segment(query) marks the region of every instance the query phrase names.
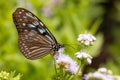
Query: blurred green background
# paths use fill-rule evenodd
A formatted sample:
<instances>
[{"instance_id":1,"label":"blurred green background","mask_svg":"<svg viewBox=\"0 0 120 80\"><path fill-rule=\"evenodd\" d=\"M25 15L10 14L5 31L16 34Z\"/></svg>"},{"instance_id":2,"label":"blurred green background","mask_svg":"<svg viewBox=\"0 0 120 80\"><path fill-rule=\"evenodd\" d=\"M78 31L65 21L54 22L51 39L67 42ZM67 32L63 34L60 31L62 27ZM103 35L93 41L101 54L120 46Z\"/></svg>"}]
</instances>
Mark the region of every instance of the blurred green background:
<instances>
[{"instance_id":1,"label":"blurred green background","mask_svg":"<svg viewBox=\"0 0 120 80\"><path fill-rule=\"evenodd\" d=\"M40 18L50 30L54 35L58 41L58 42L72 46L77 43L77 38L80 33L84 33L87 32L96 35L97 39L97 40L94 44L94 46L90 48L91 53L90 53L93 57L94 55L93 62L91 65L85 67L85 73L91 70L92 69L96 69L101 66L110 69L116 74L120 75L120 0L6 0L0 0L0 71L4 70L9 72L12 71L16 71L16 73L21 73L22 75L21 80L52 80L52 78L55 74L53 63L53 61L50 55L47 56L41 59L35 60L29 60L24 57L19 50L18 45L18 34L15 26L12 19L12 14L15 10L16 8L21 7L25 8L29 10ZM80 51L67 46L66 46L65 50L66 54L71 55L73 58L75 52Z\"/></svg>"}]
</instances>

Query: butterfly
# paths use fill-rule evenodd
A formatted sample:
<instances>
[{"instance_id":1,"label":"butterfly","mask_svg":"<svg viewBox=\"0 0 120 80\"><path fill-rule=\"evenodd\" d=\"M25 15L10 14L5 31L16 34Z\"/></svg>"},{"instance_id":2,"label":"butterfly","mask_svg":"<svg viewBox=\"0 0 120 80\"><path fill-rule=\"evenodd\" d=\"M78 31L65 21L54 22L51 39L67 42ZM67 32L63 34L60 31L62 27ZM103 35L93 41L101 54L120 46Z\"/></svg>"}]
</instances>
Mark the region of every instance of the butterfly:
<instances>
[{"instance_id":1,"label":"butterfly","mask_svg":"<svg viewBox=\"0 0 120 80\"><path fill-rule=\"evenodd\" d=\"M13 12L13 17L12 15L14 23L16 26L18 33L18 44L19 48L22 53L27 59L31 59L32 60L40 58L50 53L55 54L57 53L59 49L64 47L63 44L59 44L55 38L49 30L39 18L34 15L34 14L27 10L23 8L18 8L14 11L16 12Z\"/></svg>"}]
</instances>

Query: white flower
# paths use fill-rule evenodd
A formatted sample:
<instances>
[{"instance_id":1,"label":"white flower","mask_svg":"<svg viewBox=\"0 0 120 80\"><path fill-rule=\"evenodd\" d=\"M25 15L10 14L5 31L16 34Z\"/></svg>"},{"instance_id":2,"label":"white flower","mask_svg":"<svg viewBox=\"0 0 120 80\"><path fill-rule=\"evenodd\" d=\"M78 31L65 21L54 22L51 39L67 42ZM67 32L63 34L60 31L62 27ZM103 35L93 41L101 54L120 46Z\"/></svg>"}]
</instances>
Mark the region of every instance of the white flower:
<instances>
[{"instance_id":1,"label":"white flower","mask_svg":"<svg viewBox=\"0 0 120 80\"><path fill-rule=\"evenodd\" d=\"M0 78L4 79L8 79L9 75L9 73L5 71L1 71L0 74Z\"/></svg>"},{"instance_id":2,"label":"white flower","mask_svg":"<svg viewBox=\"0 0 120 80\"><path fill-rule=\"evenodd\" d=\"M95 78L100 79L104 77L104 75L98 72L95 72L91 75Z\"/></svg>"},{"instance_id":3,"label":"white flower","mask_svg":"<svg viewBox=\"0 0 120 80\"><path fill-rule=\"evenodd\" d=\"M104 68L100 68L99 67L98 72L105 74L107 74L112 75L112 71L111 70L107 70L107 69L103 67Z\"/></svg>"},{"instance_id":4,"label":"white flower","mask_svg":"<svg viewBox=\"0 0 120 80\"><path fill-rule=\"evenodd\" d=\"M79 51L81 52L78 52L74 55L79 59L86 59L87 63L90 64L92 63L91 58L92 60L92 56L91 56L87 53L83 51Z\"/></svg>"},{"instance_id":5,"label":"white flower","mask_svg":"<svg viewBox=\"0 0 120 80\"><path fill-rule=\"evenodd\" d=\"M87 46L91 44L93 43L91 42L93 42L97 39L91 34L80 34L77 40L83 44Z\"/></svg>"},{"instance_id":6,"label":"white flower","mask_svg":"<svg viewBox=\"0 0 120 80\"><path fill-rule=\"evenodd\" d=\"M105 68L99 68L98 71L102 73L107 73L107 69Z\"/></svg>"},{"instance_id":7,"label":"white flower","mask_svg":"<svg viewBox=\"0 0 120 80\"><path fill-rule=\"evenodd\" d=\"M85 74L83 78L86 80L95 80L93 79L98 80L120 80L120 76L118 76L107 73L108 71L110 71L105 68L100 68L95 72L91 73L91 72L87 74Z\"/></svg>"},{"instance_id":8,"label":"white flower","mask_svg":"<svg viewBox=\"0 0 120 80\"><path fill-rule=\"evenodd\" d=\"M91 73L85 74L83 78L86 80L91 80L89 79L95 80L93 79L98 80L114 80L114 76L112 75L107 74L103 74L99 72L93 72L95 73Z\"/></svg>"},{"instance_id":9,"label":"white flower","mask_svg":"<svg viewBox=\"0 0 120 80\"><path fill-rule=\"evenodd\" d=\"M120 80L120 76L114 76L115 80Z\"/></svg>"},{"instance_id":10,"label":"white flower","mask_svg":"<svg viewBox=\"0 0 120 80\"><path fill-rule=\"evenodd\" d=\"M87 58L88 65L89 64L93 63L92 62L90 58Z\"/></svg>"},{"instance_id":11,"label":"white flower","mask_svg":"<svg viewBox=\"0 0 120 80\"><path fill-rule=\"evenodd\" d=\"M54 59L55 59L57 65L61 66L66 70L64 71L68 72L72 74L76 74L76 73L78 70L78 66L77 62L72 59L67 55L63 54L63 48L61 48L60 50L59 48L58 54L54 55Z\"/></svg>"}]
</instances>

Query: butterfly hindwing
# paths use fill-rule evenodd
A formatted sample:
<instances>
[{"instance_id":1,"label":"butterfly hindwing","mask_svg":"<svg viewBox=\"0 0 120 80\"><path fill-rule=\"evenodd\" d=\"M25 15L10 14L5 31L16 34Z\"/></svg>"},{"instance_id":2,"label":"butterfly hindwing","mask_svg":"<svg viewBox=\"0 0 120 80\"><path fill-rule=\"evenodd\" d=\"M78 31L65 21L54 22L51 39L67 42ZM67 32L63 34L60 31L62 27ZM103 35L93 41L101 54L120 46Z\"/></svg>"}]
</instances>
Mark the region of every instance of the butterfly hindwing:
<instances>
[{"instance_id":1,"label":"butterfly hindwing","mask_svg":"<svg viewBox=\"0 0 120 80\"><path fill-rule=\"evenodd\" d=\"M36 59L44 56L52 52L51 48L52 50L51 42L47 40L48 39L44 37L44 36L32 33L33 32L29 32L29 34L27 33L20 33L19 38L19 46L20 50L26 58L31 59Z\"/></svg>"}]
</instances>

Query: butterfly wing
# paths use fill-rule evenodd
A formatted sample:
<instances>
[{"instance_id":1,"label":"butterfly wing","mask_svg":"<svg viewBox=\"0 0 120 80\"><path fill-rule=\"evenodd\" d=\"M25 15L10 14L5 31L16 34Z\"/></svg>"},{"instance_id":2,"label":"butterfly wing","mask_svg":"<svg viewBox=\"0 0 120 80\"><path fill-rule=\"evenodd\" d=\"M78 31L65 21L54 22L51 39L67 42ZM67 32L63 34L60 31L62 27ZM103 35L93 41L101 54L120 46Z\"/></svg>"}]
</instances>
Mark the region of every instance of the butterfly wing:
<instances>
[{"instance_id":1,"label":"butterfly wing","mask_svg":"<svg viewBox=\"0 0 120 80\"><path fill-rule=\"evenodd\" d=\"M44 36L48 39L54 43L58 43L57 42L55 38L52 34L44 24L42 21L29 11L25 9L21 8L17 8L15 12L13 14L13 19L18 31L18 33L24 32L28 30L30 32L31 32L43 35Z\"/></svg>"},{"instance_id":2,"label":"butterfly wing","mask_svg":"<svg viewBox=\"0 0 120 80\"><path fill-rule=\"evenodd\" d=\"M26 58L30 59L34 60L32 59L37 59L46 55L53 52L52 51L51 41L48 41L47 38L44 37L44 36L37 34L35 34L31 32L28 33L26 32L22 33L20 33L19 36L19 46L20 50Z\"/></svg>"},{"instance_id":3,"label":"butterfly wing","mask_svg":"<svg viewBox=\"0 0 120 80\"><path fill-rule=\"evenodd\" d=\"M26 58L31 59L36 59L45 55L52 52L53 51L52 48L53 48L52 45L57 45L57 42L53 35L51 33L43 23L41 20L40 20L33 14L29 11L25 9L21 8L17 8L15 12L13 14L13 19L18 31L19 37L19 46L20 50L24 55Z\"/></svg>"}]
</instances>

